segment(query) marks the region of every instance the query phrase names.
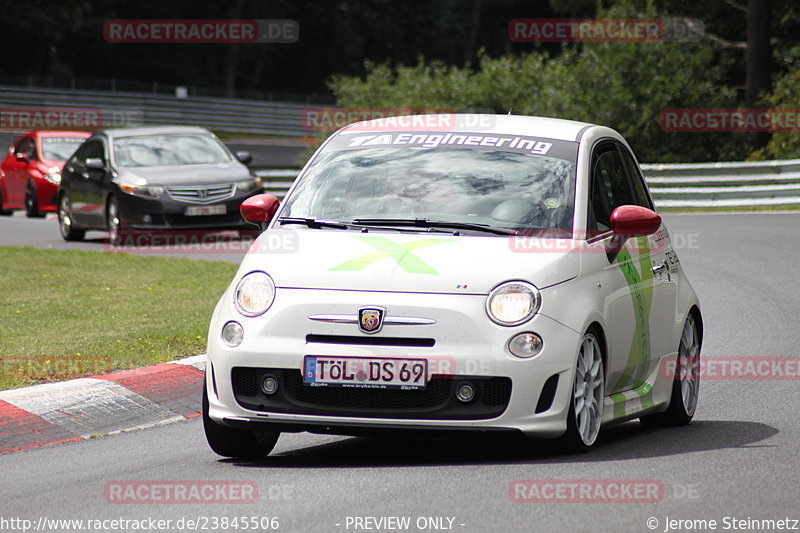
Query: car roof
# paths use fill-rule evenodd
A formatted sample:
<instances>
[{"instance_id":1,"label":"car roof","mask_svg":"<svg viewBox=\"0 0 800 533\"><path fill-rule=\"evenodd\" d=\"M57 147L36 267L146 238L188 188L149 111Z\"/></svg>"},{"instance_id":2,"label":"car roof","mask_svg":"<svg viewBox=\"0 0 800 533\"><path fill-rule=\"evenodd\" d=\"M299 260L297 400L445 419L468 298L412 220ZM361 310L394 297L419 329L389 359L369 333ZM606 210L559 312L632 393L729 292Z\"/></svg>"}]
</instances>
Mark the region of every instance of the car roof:
<instances>
[{"instance_id":1,"label":"car roof","mask_svg":"<svg viewBox=\"0 0 800 533\"><path fill-rule=\"evenodd\" d=\"M109 138L149 135L168 134L210 134L210 131L204 128L192 126L156 126L152 127L119 128L99 130L96 134L103 135Z\"/></svg>"},{"instance_id":2,"label":"car roof","mask_svg":"<svg viewBox=\"0 0 800 533\"><path fill-rule=\"evenodd\" d=\"M88 138L91 132L78 130L33 130L19 137L33 136L31 137L79 137Z\"/></svg>"},{"instance_id":3,"label":"car roof","mask_svg":"<svg viewBox=\"0 0 800 533\"><path fill-rule=\"evenodd\" d=\"M346 126L340 130L341 135L367 131L374 132L422 131L478 133L485 134L489 133L532 136L567 141L578 142L586 129L598 126L589 123L555 118L515 115L467 114L435 114L426 117L424 122L435 125L428 127L392 127L392 121L382 118L359 122Z\"/></svg>"}]
</instances>

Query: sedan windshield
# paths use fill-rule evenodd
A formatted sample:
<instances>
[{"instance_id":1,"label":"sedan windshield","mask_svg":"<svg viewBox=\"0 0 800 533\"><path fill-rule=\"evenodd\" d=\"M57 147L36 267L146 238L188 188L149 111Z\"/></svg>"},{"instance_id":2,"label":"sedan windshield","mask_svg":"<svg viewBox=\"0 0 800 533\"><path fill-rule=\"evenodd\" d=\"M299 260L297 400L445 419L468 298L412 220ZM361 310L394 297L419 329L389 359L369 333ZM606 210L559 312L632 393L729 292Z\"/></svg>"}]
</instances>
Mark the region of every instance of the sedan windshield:
<instances>
[{"instance_id":1,"label":"sedan windshield","mask_svg":"<svg viewBox=\"0 0 800 533\"><path fill-rule=\"evenodd\" d=\"M146 135L116 138L113 143L115 161L121 167L140 167L171 166L191 164L217 164L227 162L231 160L230 156L217 140L210 136L198 134L162 134L158 135Z\"/></svg>"},{"instance_id":2,"label":"sedan windshield","mask_svg":"<svg viewBox=\"0 0 800 533\"><path fill-rule=\"evenodd\" d=\"M85 139L80 137L41 137L42 155L43 159L51 161L67 161Z\"/></svg>"},{"instance_id":3,"label":"sedan windshield","mask_svg":"<svg viewBox=\"0 0 800 533\"><path fill-rule=\"evenodd\" d=\"M460 223L523 231L530 230L571 229L574 198L575 160L490 149L485 150L457 147L418 148L414 147L362 148L324 153L317 158L287 202L281 216L334 220L345 223L365 223L384 226L408 226L415 221Z\"/></svg>"}]
</instances>

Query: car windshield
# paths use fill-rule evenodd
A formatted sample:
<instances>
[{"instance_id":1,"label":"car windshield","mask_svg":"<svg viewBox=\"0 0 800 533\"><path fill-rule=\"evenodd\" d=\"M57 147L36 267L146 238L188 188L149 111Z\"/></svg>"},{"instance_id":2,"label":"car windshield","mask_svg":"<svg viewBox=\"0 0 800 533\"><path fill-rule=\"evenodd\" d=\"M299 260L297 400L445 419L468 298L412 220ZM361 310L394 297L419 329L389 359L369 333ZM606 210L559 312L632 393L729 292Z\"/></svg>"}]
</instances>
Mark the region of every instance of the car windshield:
<instances>
[{"instance_id":1,"label":"car windshield","mask_svg":"<svg viewBox=\"0 0 800 533\"><path fill-rule=\"evenodd\" d=\"M287 202L281 217L303 217L350 222L369 219L372 224L378 223L375 219L430 220L484 225L498 228L524 231L531 230L571 229L574 198L576 143L561 143L566 149L557 150L559 157L494 149L483 149L460 147L366 147L323 153L317 157Z\"/></svg>"},{"instance_id":2,"label":"car windshield","mask_svg":"<svg viewBox=\"0 0 800 533\"><path fill-rule=\"evenodd\" d=\"M85 139L80 137L41 137L42 155L43 159L54 161L66 161L75 151Z\"/></svg>"},{"instance_id":3,"label":"car windshield","mask_svg":"<svg viewBox=\"0 0 800 533\"><path fill-rule=\"evenodd\" d=\"M124 137L116 138L113 142L114 156L118 165L124 167L138 167L171 166L193 164L216 164L228 162L231 158L227 152L216 139L208 135L196 134L159 134Z\"/></svg>"}]
</instances>

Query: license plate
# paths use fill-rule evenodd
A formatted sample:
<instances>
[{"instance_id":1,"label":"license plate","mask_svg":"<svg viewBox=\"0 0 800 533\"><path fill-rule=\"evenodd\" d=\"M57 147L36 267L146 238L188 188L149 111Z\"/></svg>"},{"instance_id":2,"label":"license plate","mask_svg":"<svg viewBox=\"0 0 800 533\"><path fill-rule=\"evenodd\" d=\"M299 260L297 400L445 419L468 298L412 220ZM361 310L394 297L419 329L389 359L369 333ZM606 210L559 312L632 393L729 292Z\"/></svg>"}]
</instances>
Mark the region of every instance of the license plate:
<instances>
[{"instance_id":1,"label":"license plate","mask_svg":"<svg viewBox=\"0 0 800 533\"><path fill-rule=\"evenodd\" d=\"M304 384L312 386L334 386L364 388L395 389L425 389L427 379L427 360L419 359L371 358L316 356L306 356L304 360Z\"/></svg>"},{"instance_id":2,"label":"license plate","mask_svg":"<svg viewBox=\"0 0 800 533\"><path fill-rule=\"evenodd\" d=\"M213 205L211 206L193 206L185 208L185 214L188 216L219 215L226 214L227 210L226 205Z\"/></svg>"}]
</instances>

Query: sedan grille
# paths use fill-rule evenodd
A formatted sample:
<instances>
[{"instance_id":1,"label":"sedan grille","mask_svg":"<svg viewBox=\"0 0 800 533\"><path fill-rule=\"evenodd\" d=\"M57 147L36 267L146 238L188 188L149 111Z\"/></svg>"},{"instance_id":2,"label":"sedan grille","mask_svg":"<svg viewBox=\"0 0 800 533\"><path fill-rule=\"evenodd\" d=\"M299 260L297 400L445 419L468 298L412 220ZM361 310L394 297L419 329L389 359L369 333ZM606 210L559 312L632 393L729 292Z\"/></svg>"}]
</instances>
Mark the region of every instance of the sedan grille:
<instances>
[{"instance_id":1,"label":"sedan grille","mask_svg":"<svg viewBox=\"0 0 800 533\"><path fill-rule=\"evenodd\" d=\"M200 204L208 204L218 202L232 197L235 193L235 185L231 184L226 184L222 185L194 186L173 186L164 188L172 199L180 202Z\"/></svg>"}]
</instances>

